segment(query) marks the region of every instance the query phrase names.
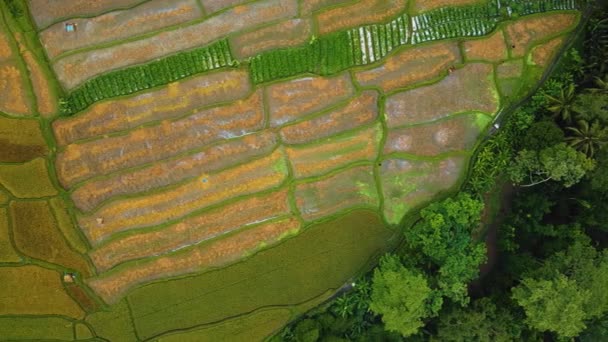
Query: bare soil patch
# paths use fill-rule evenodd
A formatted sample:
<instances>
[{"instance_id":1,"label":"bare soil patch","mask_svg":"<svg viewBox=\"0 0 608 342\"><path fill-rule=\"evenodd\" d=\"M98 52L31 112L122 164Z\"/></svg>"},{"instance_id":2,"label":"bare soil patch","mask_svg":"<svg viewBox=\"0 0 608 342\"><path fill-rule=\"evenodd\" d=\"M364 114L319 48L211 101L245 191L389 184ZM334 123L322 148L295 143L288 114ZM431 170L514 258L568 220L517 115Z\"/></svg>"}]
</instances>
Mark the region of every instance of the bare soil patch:
<instances>
[{"instance_id":1,"label":"bare soil patch","mask_svg":"<svg viewBox=\"0 0 608 342\"><path fill-rule=\"evenodd\" d=\"M364 91L362 94L356 97L345 105L321 115L295 124L284 127L279 131L283 142L289 144L300 144L328 137L372 122L376 120L378 113L377 105L378 95L376 91Z\"/></svg>"},{"instance_id":2,"label":"bare soil patch","mask_svg":"<svg viewBox=\"0 0 608 342\"><path fill-rule=\"evenodd\" d=\"M474 60L481 60L493 62L497 62L508 58L508 51L504 35L502 30L498 30L488 37L486 37L479 39L467 40L463 42L463 47L466 58L467 61Z\"/></svg>"},{"instance_id":3,"label":"bare soil patch","mask_svg":"<svg viewBox=\"0 0 608 342\"><path fill-rule=\"evenodd\" d=\"M375 160L379 152L379 145L382 133L381 126L379 124L361 131L346 135L329 138L319 144L307 146L289 147L285 149L290 161L294 172L295 178L304 178L322 174L356 161L370 161Z\"/></svg>"},{"instance_id":4,"label":"bare soil patch","mask_svg":"<svg viewBox=\"0 0 608 342\"><path fill-rule=\"evenodd\" d=\"M164 121L154 126L140 127L124 135L99 139L84 143L68 145L64 151L58 154L56 162L58 175L61 181L65 186L69 186L78 181L98 175L103 175L123 169L167 158L192 149L204 146L218 140L237 137L260 130L264 124L264 117L261 91L259 91L245 101L238 101L234 104L201 111L181 119L170 121Z\"/></svg>"},{"instance_id":5,"label":"bare soil patch","mask_svg":"<svg viewBox=\"0 0 608 342\"><path fill-rule=\"evenodd\" d=\"M542 67L546 67L552 60L559 49L562 45L565 40L565 37L558 37L547 42L534 47L531 52L531 59L533 63Z\"/></svg>"},{"instance_id":6,"label":"bare soil patch","mask_svg":"<svg viewBox=\"0 0 608 342\"><path fill-rule=\"evenodd\" d=\"M143 227L156 225L182 217L194 211L226 200L235 197L251 194L276 187L286 179L287 175L286 162L281 152L277 151L270 156L220 172L206 175L201 173L201 178L195 179L176 187L158 193L112 202L103 207L94 214L78 217L79 225L93 244L97 244L110 235L117 232ZM207 178L207 182L202 181Z\"/></svg>"},{"instance_id":7,"label":"bare soil patch","mask_svg":"<svg viewBox=\"0 0 608 342\"><path fill-rule=\"evenodd\" d=\"M265 51L273 49L286 48L301 45L309 41L312 34L312 24L309 18L303 19L297 18L284 21L252 31L241 34L230 39L231 44L236 58L243 59L253 56Z\"/></svg>"},{"instance_id":8,"label":"bare soil patch","mask_svg":"<svg viewBox=\"0 0 608 342\"><path fill-rule=\"evenodd\" d=\"M131 7L143 1L141 0L72 0L68 1L62 0L28 0L28 5L31 13L38 27L44 27L58 20L66 18L93 16L99 13L108 11L117 8L122 8Z\"/></svg>"},{"instance_id":9,"label":"bare soil patch","mask_svg":"<svg viewBox=\"0 0 608 342\"><path fill-rule=\"evenodd\" d=\"M111 12L92 18L74 18L54 24L40 33L40 39L45 48L50 59L54 59L58 55L64 52L97 45L97 44L119 40L193 20L201 16L201 12L195 0L156 0L147 2L127 10L120 10ZM76 25L76 32L66 32L65 27L67 23Z\"/></svg>"},{"instance_id":10,"label":"bare soil patch","mask_svg":"<svg viewBox=\"0 0 608 342\"><path fill-rule=\"evenodd\" d=\"M173 184L202 174L215 172L219 170L235 166L261 156L269 154L276 147L277 141L273 133L266 131L259 134L248 135L239 139L231 140L206 148L194 154L158 162L133 171L126 171L100 179L93 180L74 190L71 196L76 206L83 211L88 212L107 200L117 196L126 195L131 195Z\"/></svg>"},{"instance_id":11,"label":"bare soil patch","mask_svg":"<svg viewBox=\"0 0 608 342\"><path fill-rule=\"evenodd\" d=\"M498 110L499 101L493 79L493 66L488 64L472 63L452 73L438 83L395 94L387 98L386 105L387 121L388 127L395 127L403 125L432 121L452 114L461 112L478 111L492 114Z\"/></svg>"},{"instance_id":12,"label":"bare soil patch","mask_svg":"<svg viewBox=\"0 0 608 342\"><path fill-rule=\"evenodd\" d=\"M307 183L297 184L295 191L296 204L304 220L314 220L337 212L351 207L364 205L376 207L379 205L378 196L373 174L373 168L370 166L354 167L318 181Z\"/></svg>"},{"instance_id":13,"label":"bare soil patch","mask_svg":"<svg viewBox=\"0 0 608 342\"><path fill-rule=\"evenodd\" d=\"M505 27L505 31L508 43L511 49L511 53L512 57L523 57L535 43L548 37L573 28L573 26L577 21L578 15L575 13L548 13L541 16L537 16L520 19Z\"/></svg>"},{"instance_id":14,"label":"bare soil patch","mask_svg":"<svg viewBox=\"0 0 608 342\"><path fill-rule=\"evenodd\" d=\"M384 148L384 154L400 152L423 156L433 156L448 152L469 150L473 148L480 133L481 128L477 123L478 115L472 114L464 116L460 116L436 123L390 130Z\"/></svg>"},{"instance_id":15,"label":"bare soil patch","mask_svg":"<svg viewBox=\"0 0 608 342\"><path fill-rule=\"evenodd\" d=\"M461 60L460 53L457 44L450 42L442 42L423 46L403 49L396 53L389 55L381 66L368 70L357 72L355 75L357 82L364 86L379 86L385 92L389 92L397 88L408 87L420 82L438 77L441 73L445 72L453 65Z\"/></svg>"},{"instance_id":16,"label":"bare soil patch","mask_svg":"<svg viewBox=\"0 0 608 342\"><path fill-rule=\"evenodd\" d=\"M353 96L355 90L347 73L329 78L315 76L303 78L271 85L266 88L270 115L271 126L279 126L295 120L313 112L321 110L349 97Z\"/></svg>"},{"instance_id":17,"label":"bare soil patch","mask_svg":"<svg viewBox=\"0 0 608 342\"><path fill-rule=\"evenodd\" d=\"M407 0L367 0L344 5L324 11L318 13L315 17L318 26L319 34L325 34L333 32L367 24L374 24L384 22L389 20L405 10L407 4Z\"/></svg>"},{"instance_id":18,"label":"bare soil patch","mask_svg":"<svg viewBox=\"0 0 608 342\"><path fill-rule=\"evenodd\" d=\"M159 230L149 231L118 238L100 246L90 252L91 258L99 271L104 272L110 268L125 261L164 254L208 240L217 238L246 226L289 214L290 208L286 189L273 193L252 197L234 202L205 212Z\"/></svg>"},{"instance_id":19,"label":"bare soil patch","mask_svg":"<svg viewBox=\"0 0 608 342\"><path fill-rule=\"evenodd\" d=\"M223 102L235 101L243 98L249 94L251 89L247 72L243 70L231 70L210 73L179 82L172 83L156 90L148 91L132 97L96 103L84 112L74 117L60 119L53 122L53 128L57 141L61 146L82 139L86 139L119 131L130 129L152 121L175 118L199 107L211 105Z\"/></svg>"}]
</instances>

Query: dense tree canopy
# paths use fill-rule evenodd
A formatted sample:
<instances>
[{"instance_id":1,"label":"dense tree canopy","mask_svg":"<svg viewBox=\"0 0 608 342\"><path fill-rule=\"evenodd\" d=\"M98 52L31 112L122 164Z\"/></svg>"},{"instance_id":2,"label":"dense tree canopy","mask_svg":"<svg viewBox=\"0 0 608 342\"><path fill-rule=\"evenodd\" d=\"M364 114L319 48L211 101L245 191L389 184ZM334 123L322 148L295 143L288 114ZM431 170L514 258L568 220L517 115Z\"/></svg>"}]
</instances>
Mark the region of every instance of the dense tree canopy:
<instances>
[{"instance_id":1,"label":"dense tree canopy","mask_svg":"<svg viewBox=\"0 0 608 342\"><path fill-rule=\"evenodd\" d=\"M396 255L386 255L381 259L379 268L374 271L370 307L370 309L381 316L387 330L399 332L402 336L409 336L417 333L418 329L424 325L424 319L436 314L441 306L441 301L429 286L424 276L404 267Z\"/></svg>"},{"instance_id":2,"label":"dense tree canopy","mask_svg":"<svg viewBox=\"0 0 608 342\"><path fill-rule=\"evenodd\" d=\"M515 183L525 187L537 185L551 180L560 182L566 187L570 187L579 182L582 177L589 171L593 170L595 166L595 162L591 159L587 158L584 154L575 150L565 144L561 143L544 149L540 151L528 150L523 150L518 153L508 170L511 180Z\"/></svg>"}]
</instances>

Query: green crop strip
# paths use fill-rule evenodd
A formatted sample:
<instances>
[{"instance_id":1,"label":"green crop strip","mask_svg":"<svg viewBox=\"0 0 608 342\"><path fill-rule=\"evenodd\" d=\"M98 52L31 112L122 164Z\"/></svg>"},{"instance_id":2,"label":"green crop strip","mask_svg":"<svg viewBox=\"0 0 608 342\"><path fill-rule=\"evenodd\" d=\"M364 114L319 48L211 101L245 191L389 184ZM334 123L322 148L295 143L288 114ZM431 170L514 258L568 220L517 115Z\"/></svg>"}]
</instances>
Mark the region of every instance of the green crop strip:
<instances>
[{"instance_id":1,"label":"green crop strip","mask_svg":"<svg viewBox=\"0 0 608 342\"><path fill-rule=\"evenodd\" d=\"M571 10L580 8L583 0L512 0L479 5L441 8L410 17L404 13L387 23L367 25L314 38L307 45L291 48L277 49L262 53L248 60L250 64L251 79L254 84L264 83L308 73L326 76L357 66L367 65L378 61L400 46L410 45L439 40L463 37L476 37L486 35L495 29L499 22L520 16L557 10ZM191 76L220 68L238 65L231 53L227 40L221 40L211 45L183 52L148 63L110 72L87 81L62 101L62 111L67 114L73 114L86 108L96 101L126 95L159 86Z\"/></svg>"},{"instance_id":2,"label":"green crop strip","mask_svg":"<svg viewBox=\"0 0 608 342\"><path fill-rule=\"evenodd\" d=\"M114 71L92 79L86 82L71 93L64 104L64 111L74 113L84 109L94 102L105 99L134 93L138 91L147 89L162 85L196 74L236 64L235 60L231 54L227 40L224 39L205 47L183 52L145 64Z\"/></svg>"}]
</instances>

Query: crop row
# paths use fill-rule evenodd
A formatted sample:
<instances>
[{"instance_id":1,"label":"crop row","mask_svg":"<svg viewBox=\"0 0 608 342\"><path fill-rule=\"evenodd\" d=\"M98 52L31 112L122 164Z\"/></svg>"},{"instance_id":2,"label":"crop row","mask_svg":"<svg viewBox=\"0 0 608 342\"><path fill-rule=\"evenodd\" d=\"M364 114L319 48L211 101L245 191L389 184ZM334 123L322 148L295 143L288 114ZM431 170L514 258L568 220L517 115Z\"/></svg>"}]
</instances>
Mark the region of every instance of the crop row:
<instances>
[{"instance_id":1,"label":"crop row","mask_svg":"<svg viewBox=\"0 0 608 342\"><path fill-rule=\"evenodd\" d=\"M84 109L94 102L105 99L129 94L162 85L196 74L232 65L236 62L231 54L227 40L222 40L208 46L183 52L145 64L114 71L91 79L73 91L65 101L63 110L68 113L74 113Z\"/></svg>"},{"instance_id":2,"label":"crop row","mask_svg":"<svg viewBox=\"0 0 608 342\"><path fill-rule=\"evenodd\" d=\"M584 0L533 0L535 1L527 0L511 0L510 7L513 12L519 15L527 15L531 14L557 10L570 10L582 8L584 4Z\"/></svg>"},{"instance_id":3,"label":"crop row","mask_svg":"<svg viewBox=\"0 0 608 342\"><path fill-rule=\"evenodd\" d=\"M450 22L425 29L414 31L412 35L412 44L415 44L430 41L459 37L466 37L483 36L491 32L497 26L497 21L490 19L467 19L456 22Z\"/></svg>"},{"instance_id":4,"label":"crop row","mask_svg":"<svg viewBox=\"0 0 608 342\"><path fill-rule=\"evenodd\" d=\"M436 27L444 26L451 23L457 24L469 21L472 19L484 20L488 20L492 19L497 20L500 16L498 8L495 2L492 2L485 5L477 5L462 7L445 7L430 11L412 17L412 27L414 32L420 30L427 30Z\"/></svg>"},{"instance_id":5,"label":"crop row","mask_svg":"<svg viewBox=\"0 0 608 342\"><path fill-rule=\"evenodd\" d=\"M260 83L304 73L312 73L322 75L334 74L338 72L357 65L365 65L381 59L396 47L409 43L410 35L408 15L402 15L385 24L368 25L323 36L302 47L275 50L260 54L251 59L251 72L254 83Z\"/></svg>"}]
</instances>

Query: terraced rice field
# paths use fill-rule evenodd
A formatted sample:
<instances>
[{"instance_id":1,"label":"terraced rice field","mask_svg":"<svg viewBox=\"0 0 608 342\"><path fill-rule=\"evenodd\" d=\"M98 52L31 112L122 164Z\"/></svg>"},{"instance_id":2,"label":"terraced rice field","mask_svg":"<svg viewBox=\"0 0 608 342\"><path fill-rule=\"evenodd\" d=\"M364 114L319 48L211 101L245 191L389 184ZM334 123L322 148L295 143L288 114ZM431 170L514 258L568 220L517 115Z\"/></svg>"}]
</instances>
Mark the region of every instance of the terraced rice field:
<instances>
[{"instance_id":1,"label":"terraced rice field","mask_svg":"<svg viewBox=\"0 0 608 342\"><path fill-rule=\"evenodd\" d=\"M406 219L421 206L456 189L465 175L470 156L502 109L536 83L556 57L580 18L578 2L571 0L516 1L519 6L499 9L496 1L452 0L331 1L261 0L104 0L94 1L31 0L0 2L0 225L0 282L8 289L0 295L0 340L134 340L261 341L290 321L331 297L340 287L373 265L377 257L397 244Z\"/></svg>"}]
</instances>

